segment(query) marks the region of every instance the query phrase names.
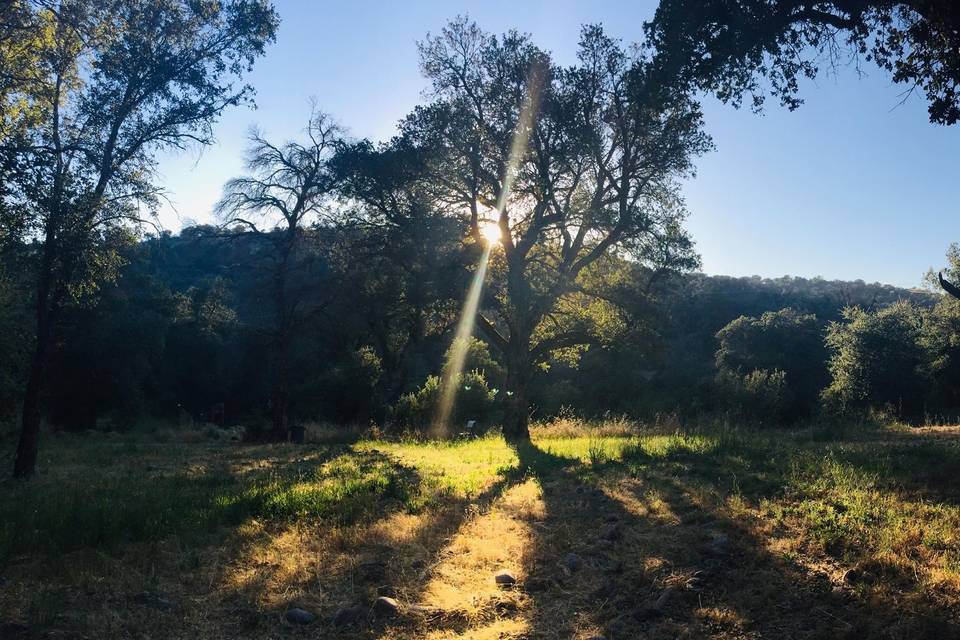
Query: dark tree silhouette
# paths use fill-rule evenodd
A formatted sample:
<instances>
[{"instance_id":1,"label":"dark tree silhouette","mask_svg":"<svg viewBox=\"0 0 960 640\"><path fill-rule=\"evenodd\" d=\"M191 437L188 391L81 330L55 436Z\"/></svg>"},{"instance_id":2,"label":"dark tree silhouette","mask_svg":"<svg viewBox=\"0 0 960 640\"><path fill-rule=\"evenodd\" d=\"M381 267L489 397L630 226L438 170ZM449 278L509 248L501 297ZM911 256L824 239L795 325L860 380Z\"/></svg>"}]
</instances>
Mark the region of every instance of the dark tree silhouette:
<instances>
[{"instance_id":1,"label":"dark tree silhouette","mask_svg":"<svg viewBox=\"0 0 960 640\"><path fill-rule=\"evenodd\" d=\"M311 219L323 214L338 182L329 162L341 142L340 131L325 115L314 110L305 131L307 143L289 142L276 147L255 130L251 135L246 161L249 175L232 179L226 184L223 197L218 206L218 212L226 224L242 224L270 243L272 248L273 273L271 291L275 315L271 335L273 358L272 379L271 416L274 437L281 440L287 438L290 398L289 362L291 341L296 330L306 316L304 288L296 284L293 275L297 267L302 238ZM263 233L258 226L259 219L281 225L277 233Z\"/></svg>"},{"instance_id":2,"label":"dark tree silhouette","mask_svg":"<svg viewBox=\"0 0 960 640\"><path fill-rule=\"evenodd\" d=\"M768 90L792 110L803 101L797 96L799 78L816 76L824 63L831 67L847 61L859 67L861 61L872 62L889 73L894 82L906 85L906 92L921 91L926 95L931 122L952 126L960 119L960 2L948 0L662 0L652 21L644 26L651 46L657 50L657 63L666 80L691 84L738 105L748 96L756 108L761 105Z\"/></svg>"},{"instance_id":3,"label":"dark tree silhouette","mask_svg":"<svg viewBox=\"0 0 960 640\"><path fill-rule=\"evenodd\" d=\"M41 116L25 130L16 152L17 188L4 190L5 206L23 212L22 225L14 230L42 241L37 269L35 344L24 395L22 425L14 472L19 478L34 474L40 433L40 393L60 311L69 300L87 294L114 272L118 260L98 242L110 229L147 223L160 191L151 183L154 167L153 154L157 149L209 143L212 139L211 123L227 108L249 100L251 88L236 84L273 39L278 21L272 7L264 0L229 0L217 3L200 3L183 0L65 0L55 5L41 1L30 5L52 37L33 39L40 63L19 91L36 98Z\"/></svg>"}]
</instances>

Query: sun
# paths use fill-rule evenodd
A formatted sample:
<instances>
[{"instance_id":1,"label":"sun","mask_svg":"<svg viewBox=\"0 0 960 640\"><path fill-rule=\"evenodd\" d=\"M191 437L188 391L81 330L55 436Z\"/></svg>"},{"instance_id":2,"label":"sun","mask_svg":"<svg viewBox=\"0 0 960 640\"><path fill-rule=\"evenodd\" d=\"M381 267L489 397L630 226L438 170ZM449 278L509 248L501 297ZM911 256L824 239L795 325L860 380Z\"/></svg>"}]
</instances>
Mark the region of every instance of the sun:
<instances>
[{"instance_id":1,"label":"sun","mask_svg":"<svg viewBox=\"0 0 960 640\"><path fill-rule=\"evenodd\" d=\"M480 233L487 242L491 244L498 244L501 239L501 230L497 223L490 221L482 224L480 228Z\"/></svg>"}]
</instances>

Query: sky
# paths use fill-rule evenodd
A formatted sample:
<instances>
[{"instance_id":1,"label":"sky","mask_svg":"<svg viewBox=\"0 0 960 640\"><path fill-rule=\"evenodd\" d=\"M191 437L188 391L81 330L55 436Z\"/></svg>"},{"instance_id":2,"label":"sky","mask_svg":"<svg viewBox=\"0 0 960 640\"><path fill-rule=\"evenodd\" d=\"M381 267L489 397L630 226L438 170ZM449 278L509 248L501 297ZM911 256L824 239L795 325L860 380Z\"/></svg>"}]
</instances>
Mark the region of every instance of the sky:
<instances>
[{"instance_id":1,"label":"sky","mask_svg":"<svg viewBox=\"0 0 960 640\"><path fill-rule=\"evenodd\" d=\"M869 66L862 78L849 68L801 86L805 105L792 113L770 99L763 115L725 105L708 96L703 99L706 128L717 148L697 161L697 176L683 185L690 214L688 224L707 274L777 277L784 275L874 281L909 287L918 286L928 267L941 267L947 246L960 237L960 128L930 125L923 96L912 96L901 105L903 90L878 69ZM214 222L212 209L228 179L240 174L249 127L257 125L270 140L281 141L301 136L313 100L357 138L386 139L394 134L397 121L423 100L426 83L419 73L416 43L458 14L467 14L486 30L500 33L512 28L528 33L561 64L573 64L581 24L602 24L609 34L629 43L641 38L643 21L652 17L657 2L650 0L511 0L410 0L406 2L363 0L273 0L282 20L277 39L247 78L256 90L257 109L234 108L215 125L216 145L159 156L160 179L172 201L161 212L161 225L175 232L186 224Z\"/></svg>"}]
</instances>

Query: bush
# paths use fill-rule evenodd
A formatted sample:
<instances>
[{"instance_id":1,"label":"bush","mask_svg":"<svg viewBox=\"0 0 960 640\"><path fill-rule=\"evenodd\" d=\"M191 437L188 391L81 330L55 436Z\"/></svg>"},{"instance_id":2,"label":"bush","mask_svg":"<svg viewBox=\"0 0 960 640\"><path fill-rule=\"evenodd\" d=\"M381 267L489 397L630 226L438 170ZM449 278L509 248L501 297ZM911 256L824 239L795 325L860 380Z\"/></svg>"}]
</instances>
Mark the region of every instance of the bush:
<instances>
[{"instance_id":1,"label":"bush","mask_svg":"<svg viewBox=\"0 0 960 640\"><path fill-rule=\"evenodd\" d=\"M908 302L899 302L884 308L869 312L859 308L847 308L843 314L844 322L831 322L825 339L830 351L829 368L833 379L822 395L827 408L837 413L848 413L860 410L890 408L898 418L915 418L922 413L927 394L928 378L927 357L921 340L925 312Z\"/></svg>"},{"instance_id":2,"label":"bush","mask_svg":"<svg viewBox=\"0 0 960 640\"><path fill-rule=\"evenodd\" d=\"M795 399L788 385L786 372L779 370L769 371L758 369L744 375L727 371L718 374L718 387L723 395L725 404L737 417L767 425L777 425L788 421L794 413Z\"/></svg>"},{"instance_id":3,"label":"bush","mask_svg":"<svg viewBox=\"0 0 960 640\"><path fill-rule=\"evenodd\" d=\"M497 390L491 390L482 372L475 370L458 376L457 391L451 420L453 424L462 426L469 420L475 420L482 424L490 424L497 414ZM395 423L402 428L426 430L432 426L437 414L442 389L441 380L438 376L429 376L422 387L415 391L401 396L394 407L393 416Z\"/></svg>"},{"instance_id":4,"label":"bush","mask_svg":"<svg viewBox=\"0 0 960 640\"><path fill-rule=\"evenodd\" d=\"M822 327L815 316L802 314L790 308L785 308L775 312L767 312L758 317L743 316L731 322L716 334L719 344L715 359L722 382L728 387L733 384L741 412L748 415L765 416L775 405L778 419L790 421L808 415L815 408L820 391L829 381ZM754 397L763 406L751 407L742 404L751 402Z\"/></svg>"}]
</instances>

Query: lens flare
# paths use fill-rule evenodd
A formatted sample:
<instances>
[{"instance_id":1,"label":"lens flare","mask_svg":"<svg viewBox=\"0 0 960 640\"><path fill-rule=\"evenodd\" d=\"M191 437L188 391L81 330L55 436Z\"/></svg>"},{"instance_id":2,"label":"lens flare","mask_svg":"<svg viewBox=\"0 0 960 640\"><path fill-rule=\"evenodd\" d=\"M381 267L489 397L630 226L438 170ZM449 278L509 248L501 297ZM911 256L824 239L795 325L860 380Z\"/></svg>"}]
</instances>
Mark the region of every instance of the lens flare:
<instances>
[{"instance_id":1,"label":"lens flare","mask_svg":"<svg viewBox=\"0 0 960 640\"><path fill-rule=\"evenodd\" d=\"M445 377L441 380L440 398L433 426L433 435L437 437L446 433L457 392L469 345L469 339L472 334L493 242L488 242L485 246L480 262L469 289L447 364Z\"/></svg>"},{"instance_id":2,"label":"lens flare","mask_svg":"<svg viewBox=\"0 0 960 640\"><path fill-rule=\"evenodd\" d=\"M494 222L487 222L482 225L480 229L481 234L488 244L493 245L498 244L501 239L501 230L498 224Z\"/></svg>"},{"instance_id":3,"label":"lens flare","mask_svg":"<svg viewBox=\"0 0 960 640\"><path fill-rule=\"evenodd\" d=\"M432 430L433 437L449 434L449 423L466 358L470 338L472 334L491 251L493 246L509 239L502 236L500 225L492 221L484 224L479 231L486 241L481 259L467 295L446 368L446 374L441 382L440 398ZM509 157L505 169L504 178L496 207L497 221L503 221L516 172L525 154L530 134L536 121L545 74L542 66L536 65L531 69L527 84L527 90L515 128Z\"/></svg>"}]
</instances>

